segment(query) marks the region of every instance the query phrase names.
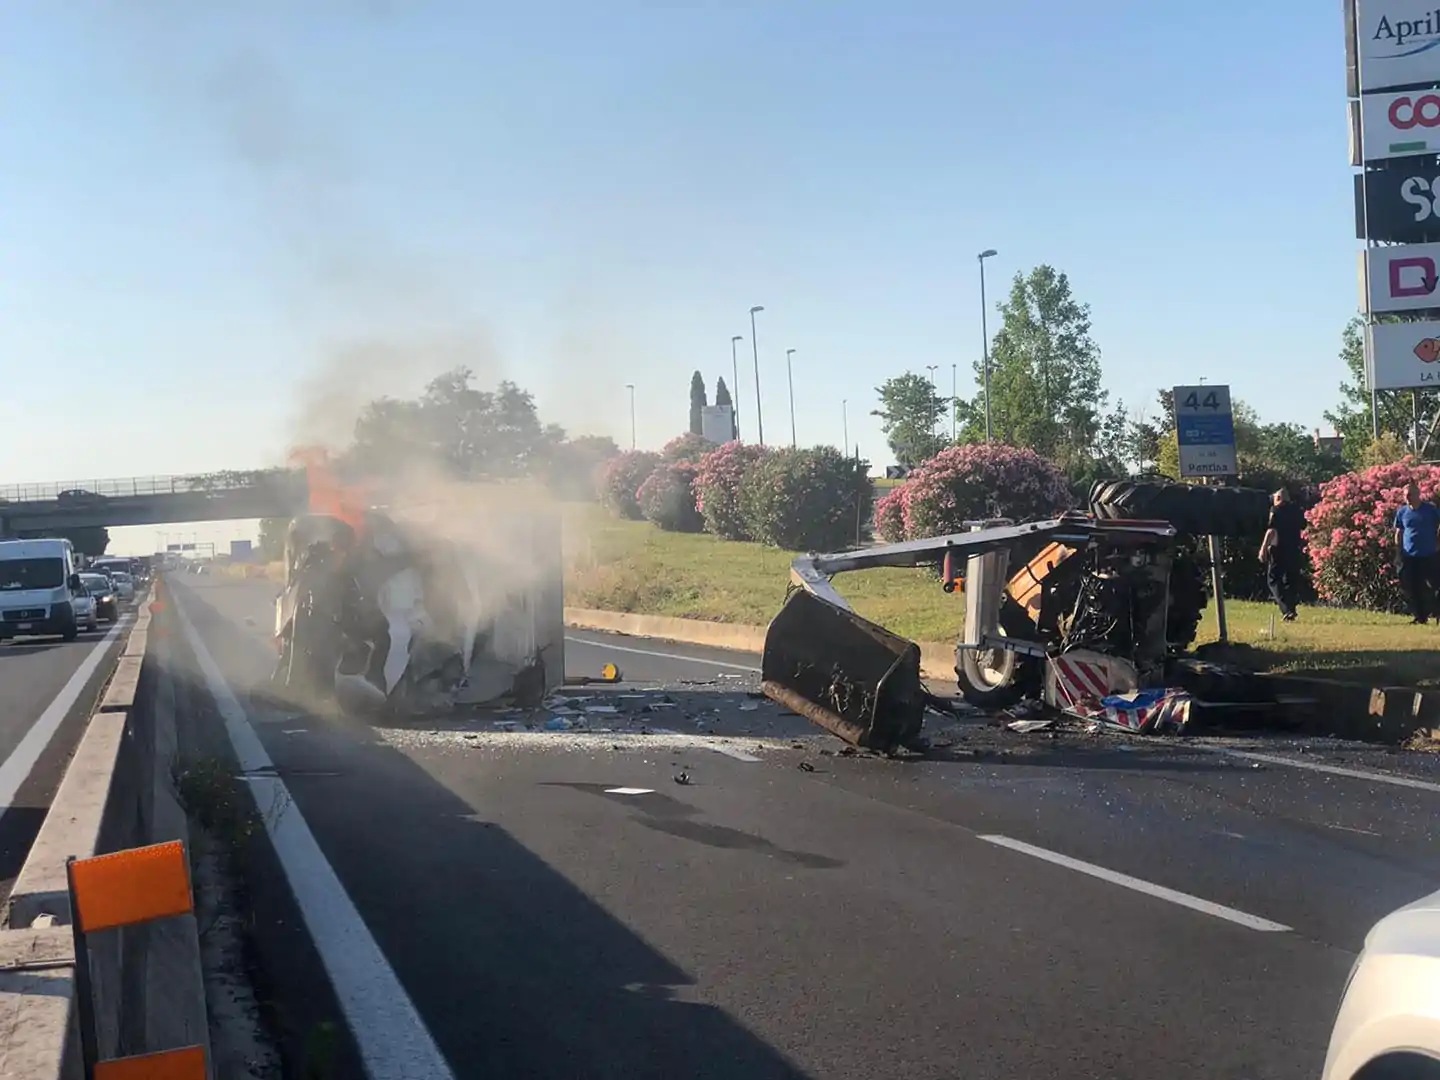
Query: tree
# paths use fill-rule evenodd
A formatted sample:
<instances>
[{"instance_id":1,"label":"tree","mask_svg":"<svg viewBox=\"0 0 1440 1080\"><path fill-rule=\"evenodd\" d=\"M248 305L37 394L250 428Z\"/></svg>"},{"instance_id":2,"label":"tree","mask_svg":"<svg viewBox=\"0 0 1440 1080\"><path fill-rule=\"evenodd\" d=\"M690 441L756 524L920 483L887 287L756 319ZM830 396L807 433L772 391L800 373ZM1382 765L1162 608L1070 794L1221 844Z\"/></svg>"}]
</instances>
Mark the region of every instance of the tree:
<instances>
[{"instance_id":1,"label":"tree","mask_svg":"<svg viewBox=\"0 0 1440 1080\"><path fill-rule=\"evenodd\" d=\"M946 440L935 432L937 423L948 407L948 400L940 397L929 379L916 374L909 373L887 380L876 389L880 406L871 413L879 418L888 444L898 464L907 467L913 467L932 457L944 447Z\"/></svg>"},{"instance_id":2,"label":"tree","mask_svg":"<svg viewBox=\"0 0 1440 1080\"><path fill-rule=\"evenodd\" d=\"M1345 461L1352 466L1358 465L1374 437L1371 410L1371 395L1366 385L1362 319L1354 316L1343 328L1339 356L1348 376L1339 386L1342 401L1333 409L1324 413L1325 418L1342 438ZM1418 419L1422 441L1440 413L1440 392L1424 389L1408 393L1401 391L1383 392L1378 395L1378 429L1381 435L1393 435L1407 446L1413 447Z\"/></svg>"},{"instance_id":3,"label":"tree","mask_svg":"<svg viewBox=\"0 0 1440 1080\"><path fill-rule=\"evenodd\" d=\"M715 406L730 408L732 420L731 440L738 438L738 422L731 393L722 375L717 381L715 396Z\"/></svg>"},{"instance_id":4,"label":"tree","mask_svg":"<svg viewBox=\"0 0 1440 1080\"><path fill-rule=\"evenodd\" d=\"M690 387L689 432L696 435L703 435L703 411L708 404L706 386L702 375L698 370L693 373Z\"/></svg>"},{"instance_id":5,"label":"tree","mask_svg":"<svg viewBox=\"0 0 1440 1080\"><path fill-rule=\"evenodd\" d=\"M410 401L382 398L367 406L358 420L349 462L370 473L396 475L415 465L438 469L455 479L472 480L506 479L536 474L566 436L562 428L540 422L532 395L511 381L502 381L494 392L474 389L472 370L461 366L432 379L418 400Z\"/></svg>"},{"instance_id":6,"label":"tree","mask_svg":"<svg viewBox=\"0 0 1440 1080\"><path fill-rule=\"evenodd\" d=\"M1109 409L1109 395L1101 386L1100 350L1091 337L1090 307L1075 301L1067 275L1043 264L1026 275L1016 274L1008 298L998 306L1003 320L991 346L990 409L994 440L1034 450L1070 471L1123 453L1124 433L1129 423L1122 408ZM982 388L971 401L956 404L958 416L965 429L963 441L976 442L984 438L985 392ZM976 377L983 381L983 361L976 362Z\"/></svg>"}]
</instances>

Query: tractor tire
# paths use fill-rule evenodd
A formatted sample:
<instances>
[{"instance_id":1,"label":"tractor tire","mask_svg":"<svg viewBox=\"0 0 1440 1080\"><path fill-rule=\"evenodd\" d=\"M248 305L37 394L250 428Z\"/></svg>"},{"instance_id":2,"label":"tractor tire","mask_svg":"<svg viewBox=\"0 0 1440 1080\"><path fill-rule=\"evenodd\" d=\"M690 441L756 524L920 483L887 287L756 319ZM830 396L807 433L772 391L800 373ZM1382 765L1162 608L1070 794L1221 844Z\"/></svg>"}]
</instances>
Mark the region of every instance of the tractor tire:
<instances>
[{"instance_id":1,"label":"tractor tire","mask_svg":"<svg viewBox=\"0 0 1440 1080\"><path fill-rule=\"evenodd\" d=\"M1171 567L1166 629L1166 641L1171 651L1183 652L1194 642L1208 597L1207 592L1206 568L1200 559L1190 552L1177 552Z\"/></svg>"},{"instance_id":2,"label":"tractor tire","mask_svg":"<svg viewBox=\"0 0 1440 1080\"><path fill-rule=\"evenodd\" d=\"M1144 519L1168 521L1183 535L1250 536L1263 529L1270 506L1269 494L1259 489L1232 487L1210 487L1157 479L1137 480L1097 481L1090 493L1090 512L1100 520Z\"/></svg>"}]
</instances>

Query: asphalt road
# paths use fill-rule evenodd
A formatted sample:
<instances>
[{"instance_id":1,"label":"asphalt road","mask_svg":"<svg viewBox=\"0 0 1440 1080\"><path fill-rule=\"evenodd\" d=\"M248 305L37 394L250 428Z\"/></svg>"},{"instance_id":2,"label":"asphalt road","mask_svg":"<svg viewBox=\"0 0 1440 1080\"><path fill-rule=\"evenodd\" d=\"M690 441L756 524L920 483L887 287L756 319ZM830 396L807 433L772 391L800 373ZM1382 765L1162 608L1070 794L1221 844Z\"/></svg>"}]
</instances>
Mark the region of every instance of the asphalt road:
<instances>
[{"instance_id":1,"label":"asphalt road","mask_svg":"<svg viewBox=\"0 0 1440 1080\"><path fill-rule=\"evenodd\" d=\"M131 619L124 614L119 628L102 627L69 643L50 638L19 638L0 644L0 903L5 899L25 859L101 690L112 674L119 643Z\"/></svg>"},{"instance_id":2,"label":"asphalt road","mask_svg":"<svg viewBox=\"0 0 1440 1080\"><path fill-rule=\"evenodd\" d=\"M566 655L571 674L593 674L608 659L625 671L625 686L577 689L560 712L571 731L507 730L506 716L481 714L451 726L383 730L289 711L264 695L273 585L186 581L179 599L208 656L191 675L193 708L214 706L247 743L251 781L270 803L277 856L255 888L259 955L292 1058L312 1043L318 1024L344 1018L340 1075L395 1077L915 1078L1204 1076L1250 1080L1317 1076L1343 980L1367 929L1381 914L1438 888L1440 781L1431 758L1314 742L1022 737L971 722L940 727L941 753L921 761L844 755L841 743L755 697L754 656L576 633Z\"/></svg>"}]
</instances>

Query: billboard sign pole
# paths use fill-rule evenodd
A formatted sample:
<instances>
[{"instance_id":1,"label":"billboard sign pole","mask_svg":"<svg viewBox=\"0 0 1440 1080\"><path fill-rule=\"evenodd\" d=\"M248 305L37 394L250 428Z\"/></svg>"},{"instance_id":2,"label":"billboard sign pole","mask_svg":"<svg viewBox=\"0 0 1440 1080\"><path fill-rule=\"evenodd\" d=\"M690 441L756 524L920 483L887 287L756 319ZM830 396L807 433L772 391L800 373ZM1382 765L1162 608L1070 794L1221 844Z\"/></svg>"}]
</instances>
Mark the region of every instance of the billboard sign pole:
<instances>
[{"instance_id":1,"label":"billboard sign pole","mask_svg":"<svg viewBox=\"0 0 1440 1080\"><path fill-rule=\"evenodd\" d=\"M1203 483L1238 474L1232 406L1229 387L1225 385L1174 386L1172 393L1181 478L1198 478ZM1222 548L1219 538L1211 534L1208 541L1219 642L1228 642L1228 628L1224 602Z\"/></svg>"}]
</instances>

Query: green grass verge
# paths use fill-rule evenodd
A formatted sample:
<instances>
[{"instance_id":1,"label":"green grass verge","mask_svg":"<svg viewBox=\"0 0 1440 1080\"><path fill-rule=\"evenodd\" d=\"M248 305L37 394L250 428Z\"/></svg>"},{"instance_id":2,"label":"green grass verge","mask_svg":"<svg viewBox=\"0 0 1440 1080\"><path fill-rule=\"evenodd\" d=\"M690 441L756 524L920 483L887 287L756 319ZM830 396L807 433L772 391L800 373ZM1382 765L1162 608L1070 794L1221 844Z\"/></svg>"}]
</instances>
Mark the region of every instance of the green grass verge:
<instances>
[{"instance_id":1,"label":"green grass verge","mask_svg":"<svg viewBox=\"0 0 1440 1080\"><path fill-rule=\"evenodd\" d=\"M783 603L793 553L752 544L721 541L711 536L665 533L646 523L617 520L592 507L571 507L567 521L567 605L765 626ZM1230 640L1244 647L1245 660L1258 669L1409 685L1440 685L1440 626L1413 627L1404 616L1304 607L1296 624L1281 623L1273 605L1232 600L1226 605ZM932 574L922 570L878 569L843 575L836 583L861 614L914 641L953 641L963 622L963 599L942 592ZM1207 609L1197 644L1216 640L1214 607Z\"/></svg>"}]
</instances>

